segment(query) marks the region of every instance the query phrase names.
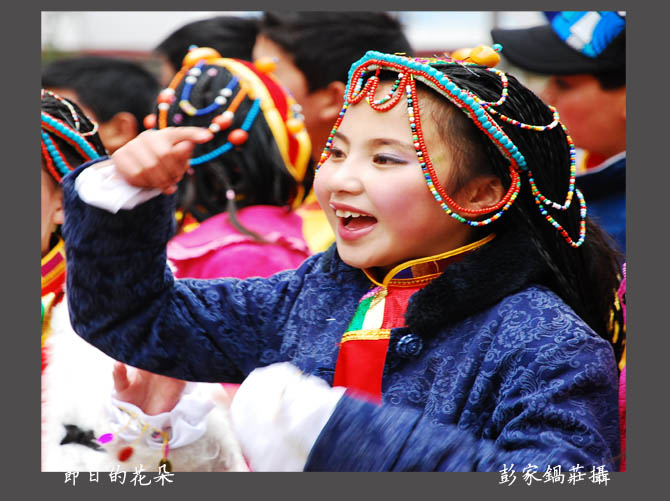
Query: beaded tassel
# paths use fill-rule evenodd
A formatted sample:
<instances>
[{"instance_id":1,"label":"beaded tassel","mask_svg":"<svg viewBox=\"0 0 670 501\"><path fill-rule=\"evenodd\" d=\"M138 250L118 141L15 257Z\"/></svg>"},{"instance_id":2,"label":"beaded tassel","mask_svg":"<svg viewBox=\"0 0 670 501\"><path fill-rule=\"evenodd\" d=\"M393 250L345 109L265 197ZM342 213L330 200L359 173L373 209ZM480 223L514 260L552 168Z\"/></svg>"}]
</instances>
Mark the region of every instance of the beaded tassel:
<instances>
[{"instance_id":1,"label":"beaded tassel","mask_svg":"<svg viewBox=\"0 0 670 501\"><path fill-rule=\"evenodd\" d=\"M136 414L122 407L118 406L116 407L127 414L129 418L127 423L120 429L116 436L112 433L106 433L97 438L97 442L104 445L111 442L125 430L129 427L132 422L136 422L140 424L142 428L138 436L132 444L122 448L118 453L117 457L119 461L124 462L128 460L134 452L133 445L137 444L146 431L151 430L152 434L152 438L157 438L162 437L162 457L158 463L158 467L165 466L165 471L172 472L172 463L168 460L169 448L169 433L152 427L147 423L142 422Z\"/></svg>"}]
</instances>

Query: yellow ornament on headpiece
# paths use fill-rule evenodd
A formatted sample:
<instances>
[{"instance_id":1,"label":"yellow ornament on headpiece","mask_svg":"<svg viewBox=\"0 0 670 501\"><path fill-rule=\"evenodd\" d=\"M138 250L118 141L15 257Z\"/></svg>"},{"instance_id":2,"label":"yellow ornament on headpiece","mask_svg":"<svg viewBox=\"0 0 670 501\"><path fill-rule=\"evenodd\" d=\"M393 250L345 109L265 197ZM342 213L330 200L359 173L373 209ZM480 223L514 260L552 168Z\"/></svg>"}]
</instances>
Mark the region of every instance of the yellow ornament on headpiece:
<instances>
[{"instance_id":1,"label":"yellow ornament on headpiece","mask_svg":"<svg viewBox=\"0 0 670 501\"><path fill-rule=\"evenodd\" d=\"M222 57L219 52L212 48L208 47L197 47L193 46L195 47L190 48L183 60L183 66L187 67L191 67L198 63L199 61L204 60L209 63L211 61Z\"/></svg>"},{"instance_id":2,"label":"yellow ornament on headpiece","mask_svg":"<svg viewBox=\"0 0 670 501\"><path fill-rule=\"evenodd\" d=\"M491 68L496 66L500 61L500 57L499 53L502 47L498 44L494 44L493 46L481 45L474 48L461 48L452 52L449 57L455 60L465 62L470 62Z\"/></svg>"}]
</instances>

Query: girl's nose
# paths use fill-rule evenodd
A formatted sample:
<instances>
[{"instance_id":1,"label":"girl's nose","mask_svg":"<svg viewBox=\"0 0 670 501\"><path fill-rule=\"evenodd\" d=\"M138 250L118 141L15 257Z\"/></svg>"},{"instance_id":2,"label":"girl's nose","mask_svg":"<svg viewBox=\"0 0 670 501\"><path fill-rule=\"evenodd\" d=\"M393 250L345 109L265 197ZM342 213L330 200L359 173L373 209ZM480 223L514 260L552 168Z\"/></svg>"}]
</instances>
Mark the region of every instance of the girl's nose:
<instances>
[{"instance_id":1,"label":"girl's nose","mask_svg":"<svg viewBox=\"0 0 670 501\"><path fill-rule=\"evenodd\" d=\"M363 184L361 178L362 171L356 162L349 158L348 159L335 162L328 161L324 166L328 168L327 187L330 192L345 192L354 194L359 193L363 190Z\"/></svg>"}]
</instances>

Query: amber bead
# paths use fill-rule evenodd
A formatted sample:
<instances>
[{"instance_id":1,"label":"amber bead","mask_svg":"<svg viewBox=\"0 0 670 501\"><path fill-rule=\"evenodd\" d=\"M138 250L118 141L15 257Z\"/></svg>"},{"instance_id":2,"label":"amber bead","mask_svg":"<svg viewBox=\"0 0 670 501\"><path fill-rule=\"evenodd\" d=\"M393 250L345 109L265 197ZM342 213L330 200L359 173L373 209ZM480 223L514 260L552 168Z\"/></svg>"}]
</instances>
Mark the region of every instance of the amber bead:
<instances>
[{"instance_id":1,"label":"amber bead","mask_svg":"<svg viewBox=\"0 0 670 501\"><path fill-rule=\"evenodd\" d=\"M254 66L262 73L272 73L276 67L276 63L274 59L270 57L261 57L254 62Z\"/></svg>"},{"instance_id":2,"label":"amber bead","mask_svg":"<svg viewBox=\"0 0 670 501\"><path fill-rule=\"evenodd\" d=\"M233 116L229 115L221 114L214 117L213 121L211 122L219 126L221 130L224 130L231 126L233 122Z\"/></svg>"},{"instance_id":3,"label":"amber bead","mask_svg":"<svg viewBox=\"0 0 670 501\"><path fill-rule=\"evenodd\" d=\"M191 50L187 53L183 60L183 65L189 67L193 66L201 60L209 61L215 59L222 58L219 52L212 48L206 47L200 47Z\"/></svg>"},{"instance_id":4,"label":"amber bead","mask_svg":"<svg viewBox=\"0 0 670 501\"><path fill-rule=\"evenodd\" d=\"M228 140L232 145L238 146L246 142L248 138L248 133L241 129L232 130L228 136Z\"/></svg>"},{"instance_id":5,"label":"amber bead","mask_svg":"<svg viewBox=\"0 0 670 501\"><path fill-rule=\"evenodd\" d=\"M152 113L146 116L143 121L144 128L148 130L156 127L157 120L156 115Z\"/></svg>"},{"instance_id":6,"label":"amber bead","mask_svg":"<svg viewBox=\"0 0 670 501\"><path fill-rule=\"evenodd\" d=\"M456 50L451 53L450 57L453 59L461 61L465 60L469 57L472 50L471 48L462 48Z\"/></svg>"},{"instance_id":7,"label":"amber bead","mask_svg":"<svg viewBox=\"0 0 670 501\"><path fill-rule=\"evenodd\" d=\"M489 46L483 45L479 45L472 50L470 54L470 61L475 63L489 67L493 67L497 65L500 61L500 55Z\"/></svg>"},{"instance_id":8,"label":"amber bead","mask_svg":"<svg viewBox=\"0 0 670 501\"><path fill-rule=\"evenodd\" d=\"M304 127L304 122L301 120L295 118L291 118L286 121L286 126L290 133L295 134L301 131Z\"/></svg>"}]
</instances>

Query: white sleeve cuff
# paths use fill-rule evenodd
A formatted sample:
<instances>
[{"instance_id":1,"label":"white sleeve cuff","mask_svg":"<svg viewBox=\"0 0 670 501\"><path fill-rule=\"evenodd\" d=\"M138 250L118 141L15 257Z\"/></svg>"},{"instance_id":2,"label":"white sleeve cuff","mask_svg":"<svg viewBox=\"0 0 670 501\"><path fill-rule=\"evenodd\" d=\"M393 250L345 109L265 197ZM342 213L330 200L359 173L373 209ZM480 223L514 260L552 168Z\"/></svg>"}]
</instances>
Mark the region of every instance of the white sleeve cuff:
<instances>
[{"instance_id":1,"label":"white sleeve cuff","mask_svg":"<svg viewBox=\"0 0 670 501\"><path fill-rule=\"evenodd\" d=\"M238 390L231 405L231 416L233 427L242 447L242 452L248 460L253 471L303 471L310 451L345 391L343 387L332 388L320 378L303 374L294 366L288 363L279 363L252 371Z\"/></svg>"},{"instance_id":2,"label":"white sleeve cuff","mask_svg":"<svg viewBox=\"0 0 670 501\"><path fill-rule=\"evenodd\" d=\"M168 431L170 436L168 444L171 449L184 446L196 441L204 435L207 429L207 416L215 406L204 387L189 382L179 402L171 411L155 415L146 415L139 407L112 397L108 410L113 432L126 441L133 442L139 437L149 447L159 449L163 444L163 438L159 435L154 436L151 429L144 429L146 425L156 430Z\"/></svg>"},{"instance_id":3,"label":"white sleeve cuff","mask_svg":"<svg viewBox=\"0 0 670 501\"><path fill-rule=\"evenodd\" d=\"M75 181L75 188L81 200L90 205L115 213L122 209L129 210L160 194L161 190L157 188L149 189L133 186L129 184L118 174L114 165L111 160L106 160L83 170Z\"/></svg>"}]
</instances>

